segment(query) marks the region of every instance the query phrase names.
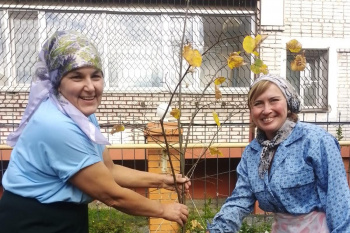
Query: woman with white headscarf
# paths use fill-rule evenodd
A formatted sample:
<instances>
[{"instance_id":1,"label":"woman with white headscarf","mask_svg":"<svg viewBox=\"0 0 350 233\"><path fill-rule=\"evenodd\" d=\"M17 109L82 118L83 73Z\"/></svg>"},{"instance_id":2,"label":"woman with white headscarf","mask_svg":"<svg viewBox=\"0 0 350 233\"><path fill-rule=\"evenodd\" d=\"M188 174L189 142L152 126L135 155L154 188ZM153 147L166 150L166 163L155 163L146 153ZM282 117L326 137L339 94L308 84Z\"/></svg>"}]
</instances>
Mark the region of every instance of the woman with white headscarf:
<instances>
[{"instance_id":1,"label":"woman with white headscarf","mask_svg":"<svg viewBox=\"0 0 350 233\"><path fill-rule=\"evenodd\" d=\"M55 232L88 233L88 213L87 204L95 198L110 206L129 214L163 218L183 225L187 221L188 211L186 206L178 203L164 204L149 199L129 189L139 187L160 187L174 189L174 179L170 176L138 171L114 164L105 148L108 142L100 132L96 118L94 114L101 101L104 83L101 59L95 46L83 35L74 31L58 31L45 44L40 52L35 74L32 81L28 104L19 127L16 131L9 135L8 144L14 147L8 167L3 177L2 183L5 191L0 202L0 231L6 233L48 233ZM183 178L178 174L176 183L180 186L185 183L185 188L187 192L190 184L187 178Z\"/></svg>"},{"instance_id":2,"label":"woman with white headscarf","mask_svg":"<svg viewBox=\"0 0 350 233\"><path fill-rule=\"evenodd\" d=\"M260 77L254 81L248 94L248 104L252 121L252 127L257 128L257 136L245 149L237 169L238 178L235 189L214 218L212 223L208 225L207 232L214 233L229 232L233 233L239 231L243 219L254 209L255 200L259 202L259 207L264 211L274 213L274 221L272 227L272 233L341 233L350 232L350 193L343 162L341 157L339 144L333 136L320 127L312 124L299 122L297 113L300 113L300 100L295 90L286 79L269 74Z\"/></svg>"}]
</instances>

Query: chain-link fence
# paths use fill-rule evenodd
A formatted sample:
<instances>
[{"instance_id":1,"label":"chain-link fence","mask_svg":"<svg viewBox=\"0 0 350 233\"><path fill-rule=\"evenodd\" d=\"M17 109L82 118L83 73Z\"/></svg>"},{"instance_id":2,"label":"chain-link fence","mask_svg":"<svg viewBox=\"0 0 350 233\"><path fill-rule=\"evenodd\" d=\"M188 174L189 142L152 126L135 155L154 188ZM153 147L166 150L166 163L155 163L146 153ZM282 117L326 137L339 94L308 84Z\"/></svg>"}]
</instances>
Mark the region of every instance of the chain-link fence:
<instances>
[{"instance_id":1,"label":"chain-link fence","mask_svg":"<svg viewBox=\"0 0 350 233\"><path fill-rule=\"evenodd\" d=\"M57 30L75 30L86 34L97 46L102 58L105 83L104 97L96 115L103 131L111 143L145 143L143 130L147 123L157 121L156 109L160 103L166 103L170 100L172 93L176 93L171 106L178 107L181 99L183 134L191 130L188 140L193 143L209 143L215 135L215 142L249 142L249 114L246 104L246 94L255 76L249 68L255 57L243 52L242 42L245 36L259 34L260 0L241 0L191 1L187 6L187 1L151 0L147 1L79 0L50 0L30 1L18 0L0 3L0 144L5 144L7 135L17 127L27 103L29 88L38 53L46 40ZM274 53L286 53L286 77L298 91L303 101L303 113L300 120L318 123L335 135L348 123L339 116L337 121L328 121L329 102L328 89L329 82L328 75L329 50L306 50L305 54L307 62L305 70L301 72L291 71L290 63L296 56L279 47ZM219 188L218 180L220 175L228 173L229 185L225 189L225 195L229 195L234 186L235 170L238 160L229 158L202 162L196 175L201 183L205 177L210 185L215 183L215 191ZM181 57L182 42L190 44L204 54L201 68L191 69L181 84L180 90L175 88L189 66ZM227 59L230 53L240 51L247 65L234 69L227 68ZM215 77L225 77L226 81L219 86L223 97L219 100L215 99L215 90L212 82ZM125 123L126 129L123 133L112 135L108 133L115 123ZM212 117L213 109L219 114L222 125L220 133L216 134L218 129ZM217 166L216 174L209 174L206 167ZM0 168L2 176L8 163L1 160ZM194 108L200 106L200 111L194 116ZM191 128L187 128L193 116L195 118ZM319 115L307 113L317 111ZM207 181L199 185L207 186Z\"/></svg>"},{"instance_id":2,"label":"chain-link fence","mask_svg":"<svg viewBox=\"0 0 350 233\"><path fill-rule=\"evenodd\" d=\"M78 1L12 1L0 4L0 44L0 93L3 101L0 108L4 110L0 120L2 127L0 143L5 143L4 139L19 122L27 101L27 96L38 53L46 39L58 30L75 30L85 33L97 46L103 59L105 84L105 97L97 115L101 124L120 122L121 118L128 122L145 124L158 119L154 111L161 102L168 102L172 93L177 93L172 104L175 107L180 99L184 109L183 122L190 122L195 105L200 105L201 110L197 116L200 124L209 119L204 115L214 108L224 120L228 118L237 123L246 123L249 119L246 106L246 94L254 76L250 69L250 65L255 59L249 54L241 53L247 65L234 69L225 66L229 54L235 51L243 51L242 42L245 36L258 34L259 8L260 2L235 0L229 1L191 1L187 6L187 1ZM291 81L302 97L304 110L327 112L328 108L327 86L328 50L307 50L305 54L307 61L305 72L291 71L290 64L295 55L287 53L286 78ZM181 44L190 43L204 55L201 67L191 70L182 81L181 88L182 96L178 95L179 91L176 87L188 66L181 56ZM215 100L214 95L215 91L212 82L215 77L225 77L226 81L219 86L223 96L221 100ZM243 135L241 140L245 141L249 138ZM144 141L140 138L134 141Z\"/></svg>"},{"instance_id":3,"label":"chain-link fence","mask_svg":"<svg viewBox=\"0 0 350 233\"><path fill-rule=\"evenodd\" d=\"M155 4L151 1L140 1L133 4L107 4L97 1L32 1L17 1L24 4L8 4L0 5L2 9L0 16L2 22L1 27L1 91L27 91L30 83L37 55L44 41L57 30L75 30L83 32L97 45L103 59L106 91L140 91L144 90L165 91L177 84L179 77L180 47L184 33L185 42L189 42L202 53L212 47L204 58L202 67L187 77L184 83L185 87L199 88L207 84L211 77L225 62L227 56L234 51L242 50L242 41L244 36L254 34L256 2L247 2L238 8L234 0L226 5L212 1L208 1L208 5L191 4L187 13L185 4ZM228 78L224 86L231 87L248 87L250 83L250 73L247 67L232 71L227 67L218 74ZM249 64L250 57L245 57Z\"/></svg>"},{"instance_id":4,"label":"chain-link fence","mask_svg":"<svg viewBox=\"0 0 350 233\"><path fill-rule=\"evenodd\" d=\"M103 1L16 1L16 3L0 4L1 33L0 62L0 90L3 101L1 107L6 114L0 118L2 126L1 142L5 143L4 139L19 122L27 101L27 96L38 53L46 39L58 30L76 30L84 33L96 44L102 57L105 83L105 97L97 114L100 124L114 123L120 121L120 117L129 123L139 123L144 124L158 119L154 112L160 102L168 102L172 93L180 93L176 86L188 67L187 63L181 58L181 43L190 43L202 53L206 53L200 68L194 69L185 76L180 88L184 96L174 99L174 106L181 98L183 103L183 121L188 122L192 115L191 110L195 104L201 104L200 121L205 121L205 112L210 108L226 109L222 114L226 119L229 109L240 109L239 112L247 112L245 104L245 95L253 77L248 65L232 70L225 65L230 53L243 50L242 43L244 36L255 34L257 15L257 1L191 1L187 7L187 1ZM223 97L220 102L213 97L214 92L213 77L226 77L226 81L221 86ZM249 64L251 59L250 55L244 54L245 61ZM143 141L142 137L138 139L133 138L137 141ZM209 85L205 92L202 90Z\"/></svg>"}]
</instances>

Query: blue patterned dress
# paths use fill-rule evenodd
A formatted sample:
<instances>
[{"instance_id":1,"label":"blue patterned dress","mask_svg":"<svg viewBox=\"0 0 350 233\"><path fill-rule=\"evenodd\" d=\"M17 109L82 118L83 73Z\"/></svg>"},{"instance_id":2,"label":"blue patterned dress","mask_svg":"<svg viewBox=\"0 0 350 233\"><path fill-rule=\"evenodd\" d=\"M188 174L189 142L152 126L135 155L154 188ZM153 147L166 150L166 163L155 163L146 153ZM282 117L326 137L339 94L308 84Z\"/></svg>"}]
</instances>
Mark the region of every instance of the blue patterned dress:
<instances>
[{"instance_id":1,"label":"blue patterned dress","mask_svg":"<svg viewBox=\"0 0 350 233\"><path fill-rule=\"evenodd\" d=\"M243 218L252 212L256 199L259 203L259 207L266 212L283 213L294 215L306 214L315 211L322 211L326 213L327 224L331 233L350 233L350 190L347 182L345 169L340 153L340 148L336 139L323 129L316 125L298 122L289 137L278 146L269 171L265 174L263 179L259 178L258 169L262 147L255 138L246 148L237 169L238 179L232 195L228 198L207 229L212 233L227 232L237 232L241 225Z\"/></svg>"}]
</instances>

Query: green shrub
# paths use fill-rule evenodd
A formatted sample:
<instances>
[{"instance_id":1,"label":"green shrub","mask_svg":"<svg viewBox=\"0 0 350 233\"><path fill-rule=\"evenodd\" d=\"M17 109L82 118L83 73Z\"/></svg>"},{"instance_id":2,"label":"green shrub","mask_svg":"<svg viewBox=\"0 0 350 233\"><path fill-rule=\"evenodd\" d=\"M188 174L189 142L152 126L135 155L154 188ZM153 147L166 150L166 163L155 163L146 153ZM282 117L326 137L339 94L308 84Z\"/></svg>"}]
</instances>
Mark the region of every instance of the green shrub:
<instances>
[{"instance_id":1,"label":"green shrub","mask_svg":"<svg viewBox=\"0 0 350 233\"><path fill-rule=\"evenodd\" d=\"M207 221L212 219L218 211L218 209L215 209L211 207L212 202L211 199L207 199L209 200L205 202L204 207L203 209L199 210L199 215L196 210L192 209L189 214L188 220L186 226L186 233L200 233L205 232Z\"/></svg>"},{"instance_id":2,"label":"green shrub","mask_svg":"<svg viewBox=\"0 0 350 233\"><path fill-rule=\"evenodd\" d=\"M113 209L105 208L101 208L97 209L93 208L89 208L89 233L131 233L140 232L140 228L148 226L148 222L147 218L143 217L134 216L128 215Z\"/></svg>"},{"instance_id":3,"label":"green shrub","mask_svg":"<svg viewBox=\"0 0 350 233\"><path fill-rule=\"evenodd\" d=\"M241 229L240 227L239 233L267 233L271 232L271 222L264 222L256 223L251 225L246 222L248 221L244 221L242 224Z\"/></svg>"},{"instance_id":4,"label":"green shrub","mask_svg":"<svg viewBox=\"0 0 350 233\"><path fill-rule=\"evenodd\" d=\"M205 233L206 229L207 221L211 221L215 215L219 210L219 209L211 207L211 199L207 199L209 200L204 204L204 208L197 211L195 210L190 210L190 212L186 226L186 233ZM261 215L250 215L244 220L240 229L238 233L267 233L271 232L272 218L267 216Z\"/></svg>"},{"instance_id":5,"label":"green shrub","mask_svg":"<svg viewBox=\"0 0 350 233\"><path fill-rule=\"evenodd\" d=\"M99 207L89 208L89 233L133 233L148 232L148 218L128 215L111 208ZM205 233L207 221L211 221L219 209L212 207L212 200L208 199L204 204L203 208L197 211L192 209L189 214L188 220L186 226L186 233ZM271 227L272 219L266 216L254 215L249 215L243 222L239 233L267 233L271 232Z\"/></svg>"},{"instance_id":6,"label":"green shrub","mask_svg":"<svg viewBox=\"0 0 350 233\"><path fill-rule=\"evenodd\" d=\"M343 138L342 126L340 125L339 124L336 130L336 137L338 141L342 140Z\"/></svg>"}]
</instances>

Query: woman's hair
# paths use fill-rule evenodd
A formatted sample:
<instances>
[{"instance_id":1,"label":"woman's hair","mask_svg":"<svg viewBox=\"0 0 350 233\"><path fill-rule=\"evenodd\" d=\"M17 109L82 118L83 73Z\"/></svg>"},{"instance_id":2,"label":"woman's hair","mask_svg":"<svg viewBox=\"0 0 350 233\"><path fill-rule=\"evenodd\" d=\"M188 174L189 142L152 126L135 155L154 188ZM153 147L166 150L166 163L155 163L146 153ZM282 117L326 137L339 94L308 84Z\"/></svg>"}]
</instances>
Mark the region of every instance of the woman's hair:
<instances>
[{"instance_id":1,"label":"woman's hair","mask_svg":"<svg viewBox=\"0 0 350 233\"><path fill-rule=\"evenodd\" d=\"M248 94L248 107L250 111L251 109L253 104L258 97L262 94L273 84L275 84L273 82L266 80L261 80L253 85L250 90ZM294 122L296 122L298 121L298 117L297 113L291 111L287 103L288 112L287 114L287 118ZM250 127L255 128L256 126L252 120ZM282 89L281 92L283 93Z\"/></svg>"}]
</instances>

